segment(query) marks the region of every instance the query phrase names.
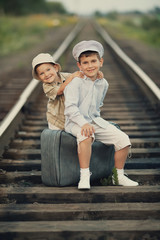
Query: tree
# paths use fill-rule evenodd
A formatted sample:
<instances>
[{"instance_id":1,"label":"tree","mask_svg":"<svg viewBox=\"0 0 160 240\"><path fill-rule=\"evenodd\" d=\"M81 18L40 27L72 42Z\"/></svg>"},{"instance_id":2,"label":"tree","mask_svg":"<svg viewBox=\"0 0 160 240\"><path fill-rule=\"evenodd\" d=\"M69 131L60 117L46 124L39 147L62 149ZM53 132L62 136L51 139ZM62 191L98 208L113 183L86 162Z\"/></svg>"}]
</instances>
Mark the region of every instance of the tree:
<instances>
[{"instance_id":1,"label":"tree","mask_svg":"<svg viewBox=\"0 0 160 240\"><path fill-rule=\"evenodd\" d=\"M0 0L0 12L3 12L4 14L17 15L24 15L32 13L46 13L57 12L62 14L66 13L66 11L64 7L61 3L55 2L47 2L44 0L25 0L27 1L19 0Z\"/></svg>"},{"instance_id":2,"label":"tree","mask_svg":"<svg viewBox=\"0 0 160 240\"><path fill-rule=\"evenodd\" d=\"M66 14L68 12L66 10L62 4L58 2L47 2L48 10L49 13L55 12L54 13Z\"/></svg>"}]
</instances>

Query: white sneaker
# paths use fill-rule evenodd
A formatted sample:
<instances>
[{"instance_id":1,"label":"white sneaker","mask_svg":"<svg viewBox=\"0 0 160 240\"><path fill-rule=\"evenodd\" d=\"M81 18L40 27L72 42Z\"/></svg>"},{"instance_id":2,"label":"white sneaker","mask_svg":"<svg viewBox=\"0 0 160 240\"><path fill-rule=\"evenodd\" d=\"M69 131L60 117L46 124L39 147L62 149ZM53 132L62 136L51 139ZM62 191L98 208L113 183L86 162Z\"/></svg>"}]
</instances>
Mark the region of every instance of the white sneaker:
<instances>
[{"instance_id":1,"label":"white sneaker","mask_svg":"<svg viewBox=\"0 0 160 240\"><path fill-rule=\"evenodd\" d=\"M86 190L89 189L90 189L90 177L92 173L87 174L89 173L81 175L80 180L78 184L78 189L83 190L85 190L86 188Z\"/></svg>"},{"instance_id":2,"label":"white sneaker","mask_svg":"<svg viewBox=\"0 0 160 240\"><path fill-rule=\"evenodd\" d=\"M138 182L131 180L127 177L127 176L123 175L119 178L118 179L118 185L125 186L138 186L139 185ZM112 179L113 185L115 185L114 176Z\"/></svg>"}]
</instances>

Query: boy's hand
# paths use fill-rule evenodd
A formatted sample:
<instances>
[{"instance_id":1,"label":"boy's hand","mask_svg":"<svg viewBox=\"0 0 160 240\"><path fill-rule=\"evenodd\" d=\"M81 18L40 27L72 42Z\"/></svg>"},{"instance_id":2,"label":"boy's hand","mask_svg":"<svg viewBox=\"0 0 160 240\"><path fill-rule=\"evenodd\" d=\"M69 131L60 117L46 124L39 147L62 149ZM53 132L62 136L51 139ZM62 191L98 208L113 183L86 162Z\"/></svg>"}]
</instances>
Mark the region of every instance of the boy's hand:
<instances>
[{"instance_id":1,"label":"boy's hand","mask_svg":"<svg viewBox=\"0 0 160 240\"><path fill-rule=\"evenodd\" d=\"M66 81L64 83L64 88L69 84L67 83L69 83L76 77L83 78L84 76L83 72L79 71L77 71L69 75L69 77L67 77ZM62 91L61 95L63 93ZM62 90L64 91L64 89Z\"/></svg>"},{"instance_id":2,"label":"boy's hand","mask_svg":"<svg viewBox=\"0 0 160 240\"><path fill-rule=\"evenodd\" d=\"M98 79L100 79L104 78L104 74L100 71L98 71L97 76Z\"/></svg>"},{"instance_id":3,"label":"boy's hand","mask_svg":"<svg viewBox=\"0 0 160 240\"><path fill-rule=\"evenodd\" d=\"M94 128L91 124L87 123L88 124L83 125L81 129L81 135L83 135L87 137L93 136L92 135L94 132L95 134L95 129Z\"/></svg>"},{"instance_id":4,"label":"boy's hand","mask_svg":"<svg viewBox=\"0 0 160 240\"><path fill-rule=\"evenodd\" d=\"M79 77L79 78L83 78L84 77L84 73L80 71L77 71L71 74L72 76L72 78Z\"/></svg>"}]
</instances>

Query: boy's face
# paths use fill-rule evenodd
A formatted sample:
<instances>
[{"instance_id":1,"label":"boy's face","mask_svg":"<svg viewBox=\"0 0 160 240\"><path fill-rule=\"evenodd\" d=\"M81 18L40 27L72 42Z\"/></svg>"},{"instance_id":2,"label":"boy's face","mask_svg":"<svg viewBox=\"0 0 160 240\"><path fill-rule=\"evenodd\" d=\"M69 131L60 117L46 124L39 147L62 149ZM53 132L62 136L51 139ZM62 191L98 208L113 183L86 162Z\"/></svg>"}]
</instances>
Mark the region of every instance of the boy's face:
<instances>
[{"instance_id":1,"label":"boy's face","mask_svg":"<svg viewBox=\"0 0 160 240\"><path fill-rule=\"evenodd\" d=\"M87 56L87 57L83 55L82 57L81 55L80 62L77 62L77 64L80 70L88 77L93 81L95 81L97 77L97 74L100 68L101 66L102 68L103 62L103 58L99 59L97 55L95 54L91 54L93 55Z\"/></svg>"},{"instance_id":2,"label":"boy's face","mask_svg":"<svg viewBox=\"0 0 160 240\"><path fill-rule=\"evenodd\" d=\"M43 83L52 83L55 79L57 77L58 67L56 64L54 65L50 63L44 63L40 65L39 65L36 70L38 75L40 79Z\"/></svg>"}]
</instances>

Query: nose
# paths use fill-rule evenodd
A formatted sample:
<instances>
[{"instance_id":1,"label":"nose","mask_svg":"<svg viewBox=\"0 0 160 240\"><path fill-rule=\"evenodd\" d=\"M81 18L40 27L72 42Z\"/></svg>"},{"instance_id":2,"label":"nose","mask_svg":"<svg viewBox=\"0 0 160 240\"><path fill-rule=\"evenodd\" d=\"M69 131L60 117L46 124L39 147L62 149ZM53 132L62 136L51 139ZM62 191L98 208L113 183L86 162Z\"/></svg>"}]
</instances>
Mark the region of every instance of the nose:
<instances>
[{"instance_id":1,"label":"nose","mask_svg":"<svg viewBox=\"0 0 160 240\"><path fill-rule=\"evenodd\" d=\"M92 67L92 63L90 61L88 64L88 67Z\"/></svg>"},{"instance_id":2,"label":"nose","mask_svg":"<svg viewBox=\"0 0 160 240\"><path fill-rule=\"evenodd\" d=\"M48 77L49 73L50 72L45 72L45 77Z\"/></svg>"}]
</instances>

